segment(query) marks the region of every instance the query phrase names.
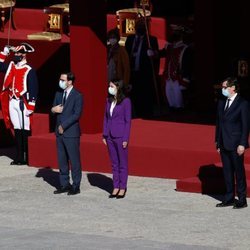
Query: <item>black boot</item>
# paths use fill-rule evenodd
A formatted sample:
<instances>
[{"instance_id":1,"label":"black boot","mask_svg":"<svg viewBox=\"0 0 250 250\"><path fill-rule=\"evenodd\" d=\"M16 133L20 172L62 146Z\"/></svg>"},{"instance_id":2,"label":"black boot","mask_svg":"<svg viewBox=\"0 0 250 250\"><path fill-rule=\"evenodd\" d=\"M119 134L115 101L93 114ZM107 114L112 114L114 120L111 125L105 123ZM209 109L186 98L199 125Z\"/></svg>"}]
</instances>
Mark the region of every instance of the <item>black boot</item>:
<instances>
[{"instance_id":1,"label":"black boot","mask_svg":"<svg viewBox=\"0 0 250 250\"><path fill-rule=\"evenodd\" d=\"M23 159L26 165L27 163L28 165L28 138L31 134L31 131L29 130L24 130L23 133L24 133L23 138L23 153L24 159Z\"/></svg>"},{"instance_id":2,"label":"black boot","mask_svg":"<svg viewBox=\"0 0 250 250\"><path fill-rule=\"evenodd\" d=\"M22 151L23 145L22 130L18 129L16 129L14 130L15 136L15 141L16 151L16 155L14 159L10 164L11 165L22 165L21 163L23 162Z\"/></svg>"},{"instance_id":3,"label":"black boot","mask_svg":"<svg viewBox=\"0 0 250 250\"><path fill-rule=\"evenodd\" d=\"M16 152L16 156L14 160L9 164L12 165L26 165L28 161L27 159L28 153L28 136L30 135L30 131L29 130L25 130L15 129L15 134Z\"/></svg>"}]
</instances>

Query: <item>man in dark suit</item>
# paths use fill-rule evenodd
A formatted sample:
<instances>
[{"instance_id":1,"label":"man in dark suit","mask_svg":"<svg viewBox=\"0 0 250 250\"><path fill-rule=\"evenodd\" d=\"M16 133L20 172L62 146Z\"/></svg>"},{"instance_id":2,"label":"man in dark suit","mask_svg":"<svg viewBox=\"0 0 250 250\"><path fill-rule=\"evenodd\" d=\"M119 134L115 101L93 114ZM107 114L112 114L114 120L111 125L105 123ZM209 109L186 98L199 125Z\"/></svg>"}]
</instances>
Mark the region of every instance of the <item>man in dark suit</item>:
<instances>
[{"instance_id":1,"label":"man in dark suit","mask_svg":"<svg viewBox=\"0 0 250 250\"><path fill-rule=\"evenodd\" d=\"M71 72L67 73L62 73L60 77L59 85L62 91L56 93L52 109L51 108L52 113L56 114L56 128L55 132L56 134L57 148L58 158L60 173L60 181L61 187L53 192L57 194L68 192L68 195L74 195L80 193L80 184L82 175L81 168L80 153L79 149L80 145L80 130L79 121L81 114L83 106L83 97L73 86L75 78L74 74ZM70 184L69 169L69 163L71 167L72 178L73 184Z\"/></svg>"},{"instance_id":2,"label":"man in dark suit","mask_svg":"<svg viewBox=\"0 0 250 250\"><path fill-rule=\"evenodd\" d=\"M159 71L159 59L154 57L149 57L148 54L149 49L154 51L158 51L158 42L156 37L151 35L148 36L147 32L147 28L143 20L139 19L135 25L136 34L130 35L127 38L125 44L126 49L130 58L130 64L131 72L130 83L132 86L131 95L131 99L133 106L133 116L145 118L153 116L153 109L156 98L158 94L157 89L157 84L155 80L157 75Z\"/></svg>"},{"instance_id":3,"label":"man in dark suit","mask_svg":"<svg viewBox=\"0 0 250 250\"><path fill-rule=\"evenodd\" d=\"M247 189L245 172L244 161L244 151L249 147L248 143L249 129L249 103L237 94L238 86L237 80L233 78L227 78L222 84L222 93L227 99L219 101L218 105L216 129L216 138L215 138L217 149L220 153L223 166L223 170L226 187L226 192L224 201L215 206L220 207L233 206L235 209L247 207L247 202L246 198L247 194ZM237 195L239 200L235 200L235 178L236 180L236 185Z\"/></svg>"}]
</instances>

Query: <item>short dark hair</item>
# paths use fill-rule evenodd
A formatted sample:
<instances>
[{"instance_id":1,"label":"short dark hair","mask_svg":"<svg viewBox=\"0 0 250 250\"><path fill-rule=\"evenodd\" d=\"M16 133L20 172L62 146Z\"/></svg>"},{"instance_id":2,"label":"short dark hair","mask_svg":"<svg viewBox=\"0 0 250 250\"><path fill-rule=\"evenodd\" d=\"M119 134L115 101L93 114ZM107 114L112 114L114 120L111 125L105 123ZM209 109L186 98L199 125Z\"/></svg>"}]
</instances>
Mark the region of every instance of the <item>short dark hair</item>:
<instances>
[{"instance_id":1,"label":"short dark hair","mask_svg":"<svg viewBox=\"0 0 250 250\"><path fill-rule=\"evenodd\" d=\"M236 90L236 93L239 88L239 86L237 78L231 77L227 77L229 78L226 78L223 82L227 81L226 82L227 87L230 87L235 86L235 92Z\"/></svg>"},{"instance_id":2,"label":"short dark hair","mask_svg":"<svg viewBox=\"0 0 250 250\"><path fill-rule=\"evenodd\" d=\"M73 72L69 71L65 71L65 72L60 73L63 74L67 76L67 80L70 81L72 81L73 84L75 80L75 76Z\"/></svg>"}]
</instances>

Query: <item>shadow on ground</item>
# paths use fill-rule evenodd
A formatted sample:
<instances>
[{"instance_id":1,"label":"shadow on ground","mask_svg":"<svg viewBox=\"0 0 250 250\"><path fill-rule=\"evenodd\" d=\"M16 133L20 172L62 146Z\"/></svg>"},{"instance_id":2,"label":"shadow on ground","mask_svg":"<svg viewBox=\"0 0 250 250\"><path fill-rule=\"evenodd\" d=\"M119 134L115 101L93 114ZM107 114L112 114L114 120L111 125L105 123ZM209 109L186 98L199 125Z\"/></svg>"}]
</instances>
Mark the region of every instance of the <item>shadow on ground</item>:
<instances>
[{"instance_id":1,"label":"shadow on ground","mask_svg":"<svg viewBox=\"0 0 250 250\"><path fill-rule=\"evenodd\" d=\"M16 150L14 146L10 146L12 147L0 147L0 156L6 156L12 159L14 159L16 152Z\"/></svg>"},{"instance_id":2,"label":"shadow on ground","mask_svg":"<svg viewBox=\"0 0 250 250\"><path fill-rule=\"evenodd\" d=\"M35 176L35 177L39 178L43 178L43 180L56 189L60 188L60 186L59 173L55 171L48 167L44 168L39 169Z\"/></svg>"},{"instance_id":3,"label":"shadow on ground","mask_svg":"<svg viewBox=\"0 0 250 250\"><path fill-rule=\"evenodd\" d=\"M202 190L202 194L217 195L221 195L225 194L226 190L225 182L224 180L223 171L222 167L218 167L213 164L209 164L211 165L205 165L200 167L198 176L201 182Z\"/></svg>"},{"instance_id":4,"label":"shadow on ground","mask_svg":"<svg viewBox=\"0 0 250 250\"><path fill-rule=\"evenodd\" d=\"M88 180L90 184L90 185L95 186L106 191L106 192L111 193L113 189L113 183L112 179L102 174L96 173L88 173L87 176Z\"/></svg>"}]
</instances>

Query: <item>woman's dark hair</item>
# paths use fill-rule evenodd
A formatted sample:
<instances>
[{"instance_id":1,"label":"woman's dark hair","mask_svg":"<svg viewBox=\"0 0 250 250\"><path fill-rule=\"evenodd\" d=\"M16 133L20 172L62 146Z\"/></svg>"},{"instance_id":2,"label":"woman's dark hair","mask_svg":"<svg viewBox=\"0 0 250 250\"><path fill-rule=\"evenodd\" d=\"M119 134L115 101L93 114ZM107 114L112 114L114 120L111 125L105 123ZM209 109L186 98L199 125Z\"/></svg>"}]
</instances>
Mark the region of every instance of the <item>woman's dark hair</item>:
<instances>
[{"instance_id":1,"label":"woman's dark hair","mask_svg":"<svg viewBox=\"0 0 250 250\"><path fill-rule=\"evenodd\" d=\"M117 104L119 104L124 100L125 96L123 90L123 82L122 80L118 80L114 79L116 80L111 80L111 81L117 88L117 93L116 98ZM109 101L112 102L116 99L115 98L113 95L109 95Z\"/></svg>"},{"instance_id":2,"label":"woman's dark hair","mask_svg":"<svg viewBox=\"0 0 250 250\"><path fill-rule=\"evenodd\" d=\"M119 41L120 40L120 36L119 29L118 28L114 28L114 29L109 30L107 36L108 40L110 38L115 38Z\"/></svg>"}]
</instances>

